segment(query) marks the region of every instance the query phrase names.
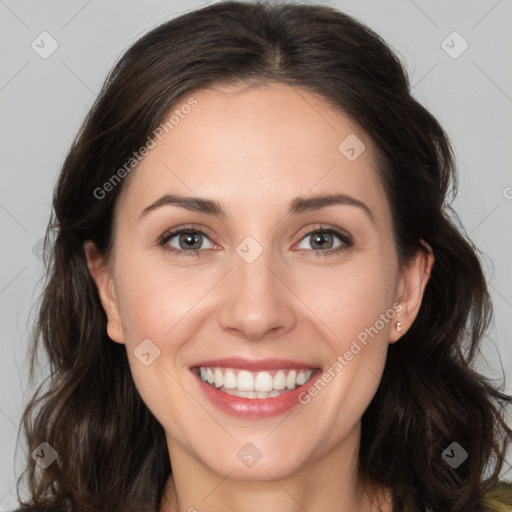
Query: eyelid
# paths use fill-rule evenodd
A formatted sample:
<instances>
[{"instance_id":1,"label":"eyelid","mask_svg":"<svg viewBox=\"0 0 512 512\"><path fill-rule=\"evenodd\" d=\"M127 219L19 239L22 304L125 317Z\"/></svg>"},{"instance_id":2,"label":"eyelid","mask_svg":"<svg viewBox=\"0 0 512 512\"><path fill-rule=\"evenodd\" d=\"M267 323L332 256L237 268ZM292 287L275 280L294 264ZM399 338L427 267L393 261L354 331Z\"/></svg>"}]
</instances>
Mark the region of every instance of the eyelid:
<instances>
[{"instance_id":1,"label":"eyelid","mask_svg":"<svg viewBox=\"0 0 512 512\"><path fill-rule=\"evenodd\" d=\"M341 239L343 242L353 244L353 239L351 235L343 229L323 224L313 228L307 228L299 234L299 242L303 240L304 237L311 235L317 232L325 232L333 234Z\"/></svg>"}]
</instances>

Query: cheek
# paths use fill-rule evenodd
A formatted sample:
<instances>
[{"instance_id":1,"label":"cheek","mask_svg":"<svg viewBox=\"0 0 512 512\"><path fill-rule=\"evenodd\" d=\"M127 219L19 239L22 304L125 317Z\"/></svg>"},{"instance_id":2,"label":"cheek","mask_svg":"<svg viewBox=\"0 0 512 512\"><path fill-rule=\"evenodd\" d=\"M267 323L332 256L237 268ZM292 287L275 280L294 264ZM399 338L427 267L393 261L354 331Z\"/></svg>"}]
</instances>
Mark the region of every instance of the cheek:
<instances>
[{"instance_id":1,"label":"cheek","mask_svg":"<svg viewBox=\"0 0 512 512\"><path fill-rule=\"evenodd\" d=\"M167 275L153 266L144 265L138 268L137 272L130 275L119 285L121 313L126 332L125 343L132 375L136 387L143 401L158 421L172 431L174 435L184 437L189 430L181 428L181 423L175 421L176 410L191 415L186 406L190 400L180 383L183 379L184 370L179 360L182 348L191 338L192 330L183 331L194 314L193 305L197 302L198 290L187 286L183 279L176 273Z\"/></svg>"},{"instance_id":2,"label":"cheek","mask_svg":"<svg viewBox=\"0 0 512 512\"><path fill-rule=\"evenodd\" d=\"M395 322L396 312L393 307L394 271L383 261L369 260L341 268L323 275L318 271L308 282L316 282L315 287L300 292L311 309L319 319L317 326L323 333L327 351L327 363L321 380L302 397L304 403L310 403L312 411L329 419L331 425L334 430L341 425L349 429L362 415L377 390L385 363L388 346L389 332ZM336 441L330 438L321 441L331 443ZM346 431L341 429L338 437L343 435Z\"/></svg>"},{"instance_id":3,"label":"cheek","mask_svg":"<svg viewBox=\"0 0 512 512\"><path fill-rule=\"evenodd\" d=\"M383 314L389 316L395 313L393 309L394 272L383 262L368 258L359 262L329 270L321 269L313 269L307 276L297 280L293 286L297 293L304 301L318 319L322 321L323 327L319 326L336 354L348 350L349 343L363 333L359 338L364 338L364 332L377 324L378 331L382 331L381 336L386 337L390 326L390 321L386 317L383 325L381 319Z\"/></svg>"},{"instance_id":4,"label":"cheek","mask_svg":"<svg viewBox=\"0 0 512 512\"><path fill-rule=\"evenodd\" d=\"M127 343L135 344L140 337L145 338L156 339L155 343L168 343L172 338L173 329L178 328L183 319L193 317L196 309L200 309L199 300L206 295L211 287L211 281L214 277L210 271L210 277L204 272L177 268L171 269L160 262L150 264L146 261L138 261L133 260L124 266L132 272L126 272L119 287L121 317L128 332Z\"/></svg>"},{"instance_id":5,"label":"cheek","mask_svg":"<svg viewBox=\"0 0 512 512\"><path fill-rule=\"evenodd\" d=\"M178 383L188 369L184 369L183 357L185 353L183 349L197 334L198 325L205 319L197 315L205 315L212 283L218 279L211 271L207 273L202 270L171 269L159 262L149 264L146 259L133 257L118 260L117 268L118 282L116 287L125 335L125 343L134 381L144 401L156 417L162 421L162 411L182 409L183 391ZM150 355L143 358L152 362L146 367L138 357L149 352Z\"/></svg>"}]
</instances>

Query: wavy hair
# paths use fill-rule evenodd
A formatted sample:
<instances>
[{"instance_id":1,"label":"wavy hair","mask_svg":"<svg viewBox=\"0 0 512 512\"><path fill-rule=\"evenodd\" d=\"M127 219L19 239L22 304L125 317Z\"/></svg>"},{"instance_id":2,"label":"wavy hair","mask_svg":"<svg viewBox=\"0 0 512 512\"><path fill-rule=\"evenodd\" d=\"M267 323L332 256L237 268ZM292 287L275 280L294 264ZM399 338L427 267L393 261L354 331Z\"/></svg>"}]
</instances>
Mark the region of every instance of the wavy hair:
<instances>
[{"instance_id":1,"label":"wavy hair","mask_svg":"<svg viewBox=\"0 0 512 512\"><path fill-rule=\"evenodd\" d=\"M410 84L401 62L384 41L371 30L333 7L295 3L226 1L186 13L151 30L128 49L112 69L67 154L54 192L52 213L45 237L46 278L33 334L30 356L31 384L38 355L42 351L50 362L50 376L38 387L23 413L22 424L30 452L45 440L58 452L58 459L43 472L29 455L18 481L18 497L25 478L31 496L21 504L47 510L130 512L156 512L171 467L163 429L140 398L132 379L125 347L108 339L105 314L87 264L83 243L91 239L106 259L111 255L114 209L125 179L100 198L99 191L145 142L174 106L194 92L221 83L283 83L318 94L334 108L349 115L376 144L380 174L392 212L394 239L402 266L426 241L434 251L435 261L416 320L399 342L390 345L381 384L363 416L359 466L361 475L392 488L394 512L479 512L493 508L484 498L487 491L499 485L500 504L512 499L510 488L498 481L512 433L505 421L505 410L512 399L472 367L492 315L492 307L479 257L450 206L457 184L453 154L449 140L436 119L412 97ZM444 461L441 453L455 440L470 454L468 460L455 470Z\"/></svg>"}]
</instances>

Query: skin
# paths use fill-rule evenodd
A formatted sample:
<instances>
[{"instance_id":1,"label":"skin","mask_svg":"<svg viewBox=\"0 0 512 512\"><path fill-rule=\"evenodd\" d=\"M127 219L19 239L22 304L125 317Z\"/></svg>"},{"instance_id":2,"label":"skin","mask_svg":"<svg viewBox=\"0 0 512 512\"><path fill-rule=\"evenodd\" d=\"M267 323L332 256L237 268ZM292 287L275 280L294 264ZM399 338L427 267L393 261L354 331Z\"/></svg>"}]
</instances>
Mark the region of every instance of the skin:
<instances>
[{"instance_id":1,"label":"skin","mask_svg":"<svg viewBox=\"0 0 512 512\"><path fill-rule=\"evenodd\" d=\"M417 314L434 259L431 250L419 251L406 267L400 268L393 240L390 206L377 174L373 144L356 123L311 92L281 84L216 87L194 93L198 105L151 150L125 184L117 204L114 252L110 261L104 261L91 242L86 245L87 258L108 318L108 333L113 342L125 343L135 384L145 403L165 429L174 478L169 478L161 503L161 511L280 511L377 511L369 496L372 492L380 499L382 511L391 511L389 490L372 483L366 486L357 475L361 417L379 386L388 347L407 331ZM202 360L219 357L272 358L295 359L326 370L346 352L360 333L399 302L401 309L308 405L298 405L285 414L267 419L243 419L221 412L204 397L188 367ZM165 193L205 197L218 201L227 213L223 219L169 205L158 207L140 218L141 212ZM202 229L208 236L197 235L203 256L173 255L155 242L167 229L180 227ZM360 206L338 205L287 216L290 201L299 196L321 195L335 192L346 194L363 202L371 210L374 222ZM354 244L340 252L316 256L314 249L326 252L344 244L336 237L327 237L324 250L314 246L315 236L304 234L323 225L348 233ZM148 337L161 350L160 357L146 367L133 355L137 346ZM349 134L355 134L367 147L355 161L349 161L337 148ZM248 263L235 252L238 245L251 235L264 251L254 262ZM263 455L251 469L244 466L236 456L240 448L251 441ZM176 235L167 244L186 251L186 244ZM394 328L397 320L402 324L401 334Z\"/></svg>"}]
</instances>

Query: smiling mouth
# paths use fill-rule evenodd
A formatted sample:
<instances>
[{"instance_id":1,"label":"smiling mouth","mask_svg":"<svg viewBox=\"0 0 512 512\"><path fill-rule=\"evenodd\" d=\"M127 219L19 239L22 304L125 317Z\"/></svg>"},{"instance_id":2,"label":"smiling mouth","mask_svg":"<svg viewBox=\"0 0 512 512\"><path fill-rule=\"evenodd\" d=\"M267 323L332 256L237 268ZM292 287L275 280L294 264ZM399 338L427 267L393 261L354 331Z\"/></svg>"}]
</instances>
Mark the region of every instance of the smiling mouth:
<instances>
[{"instance_id":1,"label":"smiling mouth","mask_svg":"<svg viewBox=\"0 0 512 512\"><path fill-rule=\"evenodd\" d=\"M318 369L314 368L308 369L296 369L290 368L267 371L254 372L235 368L215 367L194 367L193 371L197 377L210 386L219 391L235 397L254 399L263 399L276 397L290 392L307 383Z\"/></svg>"}]
</instances>

